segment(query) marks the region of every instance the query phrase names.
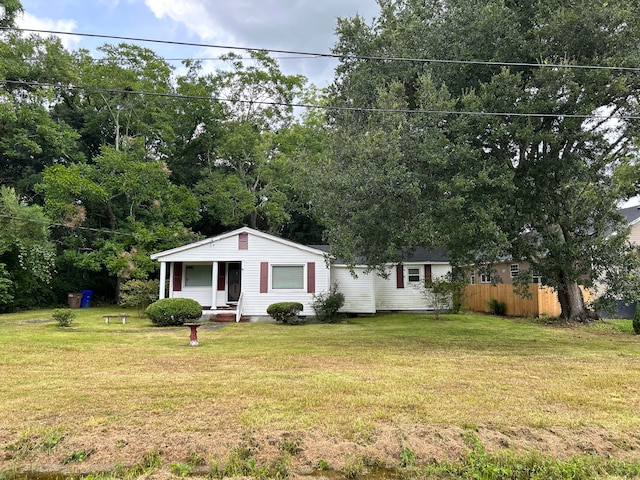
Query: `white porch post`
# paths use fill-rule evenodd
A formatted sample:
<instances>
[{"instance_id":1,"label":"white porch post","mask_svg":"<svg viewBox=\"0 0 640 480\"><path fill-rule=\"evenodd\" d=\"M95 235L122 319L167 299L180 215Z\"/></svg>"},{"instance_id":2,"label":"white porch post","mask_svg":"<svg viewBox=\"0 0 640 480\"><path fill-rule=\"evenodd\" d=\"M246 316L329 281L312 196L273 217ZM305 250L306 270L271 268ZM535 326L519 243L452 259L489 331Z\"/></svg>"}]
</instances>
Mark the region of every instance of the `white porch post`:
<instances>
[{"instance_id":1,"label":"white porch post","mask_svg":"<svg viewBox=\"0 0 640 480\"><path fill-rule=\"evenodd\" d=\"M218 270L219 266L217 261L213 261L212 268L212 281L211 308L216 310L217 304L217 290Z\"/></svg>"},{"instance_id":2,"label":"white porch post","mask_svg":"<svg viewBox=\"0 0 640 480\"><path fill-rule=\"evenodd\" d=\"M164 299L165 297L166 269L166 262L162 261L160 263L160 280L159 295L159 299Z\"/></svg>"}]
</instances>

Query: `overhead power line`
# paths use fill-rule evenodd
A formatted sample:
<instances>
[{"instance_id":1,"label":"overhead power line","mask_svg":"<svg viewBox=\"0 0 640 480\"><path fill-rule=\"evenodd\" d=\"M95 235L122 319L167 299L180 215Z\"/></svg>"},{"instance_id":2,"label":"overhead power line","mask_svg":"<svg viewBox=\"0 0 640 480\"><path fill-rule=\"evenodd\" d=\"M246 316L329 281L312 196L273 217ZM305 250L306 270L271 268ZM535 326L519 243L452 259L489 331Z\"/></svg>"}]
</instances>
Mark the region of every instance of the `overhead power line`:
<instances>
[{"instance_id":1,"label":"overhead power line","mask_svg":"<svg viewBox=\"0 0 640 480\"><path fill-rule=\"evenodd\" d=\"M345 60L394 61L401 62L430 63L497 66L514 67L543 68L586 69L640 72L640 67L630 67L595 65L581 65L546 63L512 62L485 61L479 60L440 59L430 58L348 55L331 53L314 52L258 47L247 47L226 45L154 39L138 37L123 36L89 33L78 33L52 30L9 27L0 27L0 30L8 30L55 35L63 35L139 42L218 49L249 51L262 51L272 53L301 56L305 58L327 58Z\"/></svg>"},{"instance_id":2,"label":"overhead power line","mask_svg":"<svg viewBox=\"0 0 640 480\"><path fill-rule=\"evenodd\" d=\"M26 222L39 224L46 225L52 227L61 227L73 230L81 230L94 232L101 233L105 233L117 235L126 236L136 237L136 235L132 233L125 232L121 232L109 229L102 229L72 225L65 224L52 222L50 221L33 219L14 216L12 215L0 214L0 218L4 218L12 220L16 220L22 222Z\"/></svg>"},{"instance_id":3,"label":"overhead power line","mask_svg":"<svg viewBox=\"0 0 640 480\"><path fill-rule=\"evenodd\" d=\"M6 84L55 88L127 95L133 95L193 100L212 101L226 103L237 103L270 106L278 106L311 109L320 109L336 111L371 113L429 114L510 117L554 118L559 117L568 118L604 120L609 119L616 120L640 120L640 115L612 115L590 114L575 114L528 112L509 112L471 111L412 109L375 108L371 107L352 107L310 104L306 103L268 101L264 100L248 100L217 97L141 91L66 84L60 84L33 82L13 80L0 80L0 84Z\"/></svg>"}]
</instances>

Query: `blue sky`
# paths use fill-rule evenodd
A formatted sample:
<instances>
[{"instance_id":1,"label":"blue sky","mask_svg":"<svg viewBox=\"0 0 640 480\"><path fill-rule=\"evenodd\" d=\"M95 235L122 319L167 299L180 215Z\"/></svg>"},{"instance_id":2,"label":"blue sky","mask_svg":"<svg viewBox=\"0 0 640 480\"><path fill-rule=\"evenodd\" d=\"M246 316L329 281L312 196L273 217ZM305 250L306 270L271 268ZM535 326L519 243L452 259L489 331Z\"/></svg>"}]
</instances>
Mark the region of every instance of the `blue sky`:
<instances>
[{"instance_id":1,"label":"blue sky","mask_svg":"<svg viewBox=\"0 0 640 480\"><path fill-rule=\"evenodd\" d=\"M18 27L101 34L209 44L315 52L329 52L336 39L334 34L337 17L349 17L359 14L369 20L379 12L376 0L74 0L22 0L25 13L18 21ZM321 88L331 83L334 63L325 59L278 58L282 69L286 74L303 74ZM220 50L144 43L145 47L150 48L165 58L209 58L226 52ZM69 49L86 48L90 50L103 43L117 43L117 40L101 40L64 36L63 41Z\"/></svg>"}]
</instances>

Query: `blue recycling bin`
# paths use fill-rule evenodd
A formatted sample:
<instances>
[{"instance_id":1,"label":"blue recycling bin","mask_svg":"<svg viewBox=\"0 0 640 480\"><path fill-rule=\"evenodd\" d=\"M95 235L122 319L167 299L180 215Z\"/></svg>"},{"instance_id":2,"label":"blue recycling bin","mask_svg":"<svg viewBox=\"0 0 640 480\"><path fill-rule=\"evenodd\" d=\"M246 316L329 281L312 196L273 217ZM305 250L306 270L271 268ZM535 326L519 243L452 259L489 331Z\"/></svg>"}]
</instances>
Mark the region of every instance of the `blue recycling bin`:
<instances>
[{"instance_id":1,"label":"blue recycling bin","mask_svg":"<svg viewBox=\"0 0 640 480\"><path fill-rule=\"evenodd\" d=\"M82 297L80 305L81 308L88 308L90 307L90 303L92 296L93 292L90 290L83 290L82 293Z\"/></svg>"}]
</instances>

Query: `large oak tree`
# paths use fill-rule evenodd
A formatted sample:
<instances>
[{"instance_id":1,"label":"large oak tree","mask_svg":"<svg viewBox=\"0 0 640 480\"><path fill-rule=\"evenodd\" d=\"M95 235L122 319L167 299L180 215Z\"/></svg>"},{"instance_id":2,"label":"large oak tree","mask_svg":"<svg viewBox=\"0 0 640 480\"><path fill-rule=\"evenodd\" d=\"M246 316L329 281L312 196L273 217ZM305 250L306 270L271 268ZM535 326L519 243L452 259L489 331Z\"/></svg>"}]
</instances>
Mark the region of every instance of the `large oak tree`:
<instances>
[{"instance_id":1,"label":"large oak tree","mask_svg":"<svg viewBox=\"0 0 640 480\"><path fill-rule=\"evenodd\" d=\"M639 59L640 30L636 21L640 8L633 0L603 2L542 0L379 0L381 15L368 25L359 17L339 20L336 53L343 55L332 88L332 158L325 171L320 207L328 226L328 237L338 254L355 262L362 254L373 267L394 258L403 247L445 247L456 264L491 263L505 254L517 261L528 261L558 293L563 317L585 318L587 314L579 286L606 285L605 296L636 295L637 285L631 273L637 263L616 205L632 192L629 171L635 161L635 141L638 127L637 104L640 88ZM614 175L621 167L627 175Z\"/></svg>"}]
</instances>

